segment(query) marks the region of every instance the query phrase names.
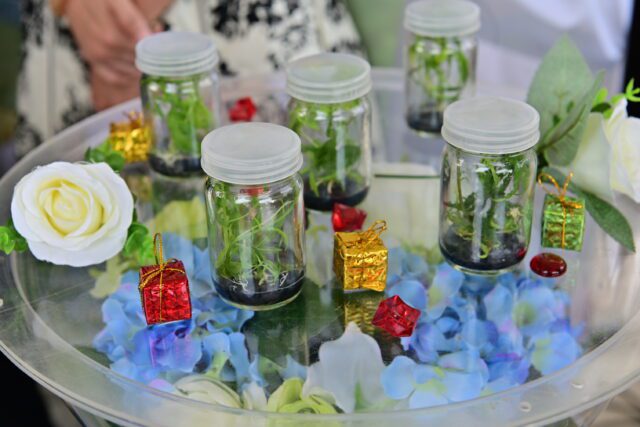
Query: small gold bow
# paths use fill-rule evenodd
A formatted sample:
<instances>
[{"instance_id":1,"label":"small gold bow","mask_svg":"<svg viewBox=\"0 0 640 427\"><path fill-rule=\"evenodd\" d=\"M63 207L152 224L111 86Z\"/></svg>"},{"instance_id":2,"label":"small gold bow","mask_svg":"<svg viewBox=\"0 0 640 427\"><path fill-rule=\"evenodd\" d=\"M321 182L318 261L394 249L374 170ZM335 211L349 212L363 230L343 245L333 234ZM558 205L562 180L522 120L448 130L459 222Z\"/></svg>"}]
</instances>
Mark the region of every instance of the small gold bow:
<instances>
[{"instance_id":1,"label":"small gold bow","mask_svg":"<svg viewBox=\"0 0 640 427\"><path fill-rule=\"evenodd\" d=\"M358 246L362 245L363 248L367 248L371 245L375 244L377 240L380 236L387 228L387 224L385 220L377 220L366 230L361 232L357 232L358 237L357 240L348 241L347 245L350 247L358 245Z\"/></svg>"},{"instance_id":2,"label":"small gold bow","mask_svg":"<svg viewBox=\"0 0 640 427\"><path fill-rule=\"evenodd\" d=\"M154 253L157 266L152 270L147 271L145 274L141 275L139 289L141 292L152 281L159 276L159 287L160 313L159 320L162 321L162 299L164 283L163 282L163 275L165 271L171 271L185 274L185 270L181 268L168 267L168 265L177 261L176 259L172 258L165 263L163 257L162 235L160 233L156 233L154 237Z\"/></svg>"},{"instance_id":3,"label":"small gold bow","mask_svg":"<svg viewBox=\"0 0 640 427\"><path fill-rule=\"evenodd\" d=\"M557 198L562 208L563 216L561 240L561 249L565 248L566 225L567 219L567 209L579 209L583 208L583 204L577 201L567 199L566 195L569 184L573 176L573 172L570 172L564 182L562 188L558 183L554 177L547 173L540 173L538 177L538 182L543 188L545 192ZM549 190L544 186L543 180L545 180L553 185L555 189L555 193Z\"/></svg>"}]
</instances>

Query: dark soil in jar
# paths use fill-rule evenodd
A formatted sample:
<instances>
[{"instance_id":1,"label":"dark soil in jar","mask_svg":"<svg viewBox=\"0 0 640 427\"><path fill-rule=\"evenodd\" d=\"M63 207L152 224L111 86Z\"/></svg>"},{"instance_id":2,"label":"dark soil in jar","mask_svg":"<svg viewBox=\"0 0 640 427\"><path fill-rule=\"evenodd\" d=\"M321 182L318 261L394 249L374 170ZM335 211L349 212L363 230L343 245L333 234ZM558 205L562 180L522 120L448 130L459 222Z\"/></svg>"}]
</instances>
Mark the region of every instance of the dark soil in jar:
<instances>
[{"instance_id":1,"label":"dark soil in jar","mask_svg":"<svg viewBox=\"0 0 640 427\"><path fill-rule=\"evenodd\" d=\"M236 304L245 308L258 310L262 308L267 308L292 299L300 292L304 281L304 271L288 271L280 274L278 283L263 284L259 284L257 278L255 278L247 283L240 283L232 279L221 277L214 281L215 287L220 297L232 304Z\"/></svg>"},{"instance_id":2,"label":"dark soil in jar","mask_svg":"<svg viewBox=\"0 0 640 427\"><path fill-rule=\"evenodd\" d=\"M514 266L521 262L525 256L527 251L526 245L518 235L512 233L508 234L496 234L494 238L495 244L486 258L479 259L479 253L473 251L471 241L464 239L459 236L450 228L440 240L440 248L443 255L450 262L465 269L481 272L488 272L506 269Z\"/></svg>"},{"instance_id":3,"label":"dark soil in jar","mask_svg":"<svg viewBox=\"0 0 640 427\"><path fill-rule=\"evenodd\" d=\"M152 169L159 173L169 176L183 177L203 175L204 173L201 168L200 157L181 157L169 159L151 153L149 156L149 163Z\"/></svg>"},{"instance_id":4,"label":"dark soil in jar","mask_svg":"<svg viewBox=\"0 0 640 427\"><path fill-rule=\"evenodd\" d=\"M406 118L408 126L415 131L419 132L440 134L443 122L443 115L441 112L435 111L417 111L408 113Z\"/></svg>"},{"instance_id":5,"label":"dark soil in jar","mask_svg":"<svg viewBox=\"0 0 640 427\"><path fill-rule=\"evenodd\" d=\"M351 206L355 206L361 203L367 196L369 188L363 187L351 180L346 180L346 190L339 186L333 185L330 193L327 184L319 184L317 194L311 190L307 180L305 178L304 189L304 200L306 208L321 211L332 211L334 203L339 203Z\"/></svg>"}]
</instances>

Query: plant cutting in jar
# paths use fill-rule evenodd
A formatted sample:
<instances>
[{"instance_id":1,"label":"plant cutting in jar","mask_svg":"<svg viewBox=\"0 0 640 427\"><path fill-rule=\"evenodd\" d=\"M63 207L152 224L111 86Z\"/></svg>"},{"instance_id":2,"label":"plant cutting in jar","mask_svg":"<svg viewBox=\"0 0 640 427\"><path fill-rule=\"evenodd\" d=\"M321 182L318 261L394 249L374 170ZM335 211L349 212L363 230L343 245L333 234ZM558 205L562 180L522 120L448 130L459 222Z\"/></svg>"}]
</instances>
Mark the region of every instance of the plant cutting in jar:
<instances>
[{"instance_id":1,"label":"plant cutting in jar","mask_svg":"<svg viewBox=\"0 0 640 427\"><path fill-rule=\"evenodd\" d=\"M221 249L215 261L215 267L219 282L224 281L231 292L239 294L248 294L268 292L275 292L284 287L297 283L302 277L302 271L294 271L293 259L294 255L290 247L292 243L284 228L294 209L294 198L287 200L273 200L268 210L260 200L261 194L269 190L264 187L257 187L246 190L246 197L250 198L249 203L237 203L237 196L232 193L231 185L217 180L212 186L216 199L213 215L215 226L219 228L221 239ZM239 295L223 296L232 301L237 301Z\"/></svg>"},{"instance_id":2,"label":"plant cutting in jar","mask_svg":"<svg viewBox=\"0 0 640 427\"><path fill-rule=\"evenodd\" d=\"M143 85L158 88L149 92L151 107L153 111L166 125L170 142L170 148L176 153L190 155L200 153L200 142L204 135L214 127L212 113L206 105L199 91L200 81L199 77L180 79L148 76L143 79Z\"/></svg>"},{"instance_id":3,"label":"plant cutting in jar","mask_svg":"<svg viewBox=\"0 0 640 427\"><path fill-rule=\"evenodd\" d=\"M423 115L431 110L440 115L446 106L459 98L466 85L469 78L469 59L466 55L460 38L432 37L417 35L414 42L408 47L408 55L409 77L416 85L424 91L423 103L418 110L419 117L409 119L419 121Z\"/></svg>"},{"instance_id":4,"label":"plant cutting in jar","mask_svg":"<svg viewBox=\"0 0 640 427\"><path fill-rule=\"evenodd\" d=\"M352 101L336 104L315 104L298 102L291 113L290 128L300 136L303 142L302 151L305 157L305 168L300 172L305 178L305 198L309 197L331 201L338 199L347 204L356 204L360 199L350 203L349 196L353 196L354 188L358 193L354 198L363 197L357 189L361 187L364 179L359 170L361 155L360 145L351 136L350 129L357 118L352 115L336 118L336 112L341 111L347 112L359 107L363 101L358 99ZM326 120L326 126L322 126L321 122Z\"/></svg>"},{"instance_id":5,"label":"plant cutting in jar","mask_svg":"<svg viewBox=\"0 0 640 427\"><path fill-rule=\"evenodd\" d=\"M569 190L585 201L585 208L600 227L628 250L635 251L633 232L624 215L615 207L614 192L624 193L636 201L640 201L638 163L627 159L637 158L639 151L638 132L632 130L640 128L640 120L627 117L626 108L627 102L640 102L640 88L636 88L631 80L624 93L609 98L607 91L603 86L603 71L593 76L581 53L568 37L562 37L546 55L530 86L527 102L540 112L540 141L537 147L539 171L548 173L561 183L566 181L566 177L572 174Z\"/></svg>"},{"instance_id":6,"label":"plant cutting in jar","mask_svg":"<svg viewBox=\"0 0 640 427\"><path fill-rule=\"evenodd\" d=\"M445 239L448 251L455 250L459 252L459 256L449 255L458 258L464 258L466 254L471 253L469 246L479 243L479 257L482 262L482 269L501 268L518 263L525 256L527 244L522 237L531 225L527 223L529 205L520 200L520 194L527 191L527 186L533 172L527 158L523 155L512 155L502 156L487 156L479 162L473 174L475 182L471 183L473 190L467 193L463 192L463 177L459 170L456 174L454 194L451 201L445 203L445 214L451 226ZM451 179L451 166L445 162L443 173L448 175L444 179ZM463 158L454 158L453 161L464 162ZM480 242L474 241L480 235Z\"/></svg>"}]
</instances>

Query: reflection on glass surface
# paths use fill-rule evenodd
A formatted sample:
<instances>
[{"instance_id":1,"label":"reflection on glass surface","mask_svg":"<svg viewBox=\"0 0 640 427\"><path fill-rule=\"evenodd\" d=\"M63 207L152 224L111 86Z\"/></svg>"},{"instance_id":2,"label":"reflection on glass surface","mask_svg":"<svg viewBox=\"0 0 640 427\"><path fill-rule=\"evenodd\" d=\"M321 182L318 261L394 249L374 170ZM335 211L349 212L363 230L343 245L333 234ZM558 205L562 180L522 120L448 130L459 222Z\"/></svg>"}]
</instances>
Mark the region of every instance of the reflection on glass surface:
<instances>
[{"instance_id":1,"label":"reflection on glass surface","mask_svg":"<svg viewBox=\"0 0 640 427\"><path fill-rule=\"evenodd\" d=\"M97 322L91 350L85 352L121 375L163 390L200 400L227 405L259 407L269 410L299 410L351 412L427 407L470 399L514 387L569 365L582 354L583 324L570 322L571 297L560 281L538 278L523 269L491 278L466 275L444 263L438 249L389 239L388 287L384 293L368 292L344 294L325 268L331 264L332 236L328 214L315 213L309 217L309 275L301 297L289 305L269 312L255 312L231 307L218 297L212 285L208 249L199 231L188 226L190 217L200 217L204 208L201 198L172 202L167 209L181 214L179 219L161 210L155 213L155 227L171 230L164 233L164 253L182 260L189 275L194 311L191 320L146 327L140 302L137 271L124 268L119 276L107 270L93 273L98 279L93 294L106 297L100 304L103 323ZM422 313L412 337L395 338L370 323L379 302L396 294ZM284 404L277 399L303 384L300 399ZM405 185L438 186L437 180L408 179ZM356 402L344 397L361 395ZM356 391L366 382L368 391ZM349 370L350 362L359 368Z\"/></svg>"}]
</instances>

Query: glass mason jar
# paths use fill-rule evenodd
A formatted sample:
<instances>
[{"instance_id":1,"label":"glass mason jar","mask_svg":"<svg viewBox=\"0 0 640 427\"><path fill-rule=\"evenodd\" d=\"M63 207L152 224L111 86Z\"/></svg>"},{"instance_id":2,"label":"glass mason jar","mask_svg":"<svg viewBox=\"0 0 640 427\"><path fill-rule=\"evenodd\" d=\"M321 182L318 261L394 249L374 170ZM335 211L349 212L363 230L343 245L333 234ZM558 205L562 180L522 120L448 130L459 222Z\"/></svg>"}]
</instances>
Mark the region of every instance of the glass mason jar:
<instances>
[{"instance_id":1,"label":"glass mason jar","mask_svg":"<svg viewBox=\"0 0 640 427\"><path fill-rule=\"evenodd\" d=\"M145 120L149 124L152 131L153 145L149 157L150 166L156 171L169 176L185 176L203 173L200 166L201 142L205 135L219 124L219 91L217 74L214 70L218 62L218 56L215 46L209 37L200 34L181 32L163 32L147 37L140 41L136 47L136 65L143 74L141 80L141 96Z\"/></svg>"},{"instance_id":2,"label":"glass mason jar","mask_svg":"<svg viewBox=\"0 0 640 427\"><path fill-rule=\"evenodd\" d=\"M425 0L409 4L406 8L404 25L409 34L405 51L405 87L406 119L409 127L420 133L441 133L443 111L449 104L461 98L473 96L475 92L475 84L477 45L476 34L480 27L480 11L478 6L468 0Z\"/></svg>"},{"instance_id":3,"label":"glass mason jar","mask_svg":"<svg viewBox=\"0 0 640 427\"><path fill-rule=\"evenodd\" d=\"M264 310L278 307L295 299L302 287L305 270L304 238L305 220L302 180L298 173L303 164L299 138L295 133L284 127L265 123L242 123L219 128L207 135L203 142L202 167L208 176L205 194L208 223L208 236L214 286L221 298L233 305L253 310Z\"/></svg>"},{"instance_id":4,"label":"glass mason jar","mask_svg":"<svg viewBox=\"0 0 640 427\"><path fill-rule=\"evenodd\" d=\"M445 110L442 133L447 145L444 151L441 175L441 195L439 241L441 251L446 260L463 271L474 273L494 273L514 267L525 257L530 241L537 159L534 147L539 138L539 115L535 109L523 102L499 98L472 98L455 102Z\"/></svg>"},{"instance_id":5,"label":"glass mason jar","mask_svg":"<svg viewBox=\"0 0 640 427\"><path fill-rule=\"evenodd\" d=\"M287 93L292 97L288 107L290 128L301 137L304 165L301 173L304 180L304 199L307 208L318 210L331 210L335 202L353 206L362 202L367 195L371 180L371 108L367 95L371 89L370 66L365 60L352 55L329 53L307 56L287 65Z\"/></svg>"}]
</instances>

